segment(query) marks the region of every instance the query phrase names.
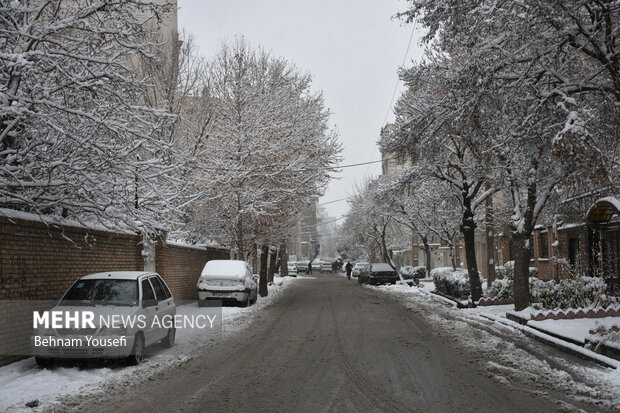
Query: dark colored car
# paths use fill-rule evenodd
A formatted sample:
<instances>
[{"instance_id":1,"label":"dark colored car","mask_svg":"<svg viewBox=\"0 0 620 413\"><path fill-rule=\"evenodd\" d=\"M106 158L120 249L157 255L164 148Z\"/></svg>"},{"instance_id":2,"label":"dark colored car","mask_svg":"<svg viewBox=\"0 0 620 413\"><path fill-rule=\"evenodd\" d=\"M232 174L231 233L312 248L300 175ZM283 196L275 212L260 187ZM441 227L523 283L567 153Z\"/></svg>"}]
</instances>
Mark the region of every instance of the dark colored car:
<instances>
[{"instance_id":1,"label":"dark colored car","mask_svg":"<svg viewBox=\"0 0 620 413\"><path fill-rule=\"evenodd\" d=\"M398 273L389 264L381 263L372 263L365 266L360 270L360 274L358 278L358 283L380 284L395 284L399 277Z\"/></svg>"}]
</instances>

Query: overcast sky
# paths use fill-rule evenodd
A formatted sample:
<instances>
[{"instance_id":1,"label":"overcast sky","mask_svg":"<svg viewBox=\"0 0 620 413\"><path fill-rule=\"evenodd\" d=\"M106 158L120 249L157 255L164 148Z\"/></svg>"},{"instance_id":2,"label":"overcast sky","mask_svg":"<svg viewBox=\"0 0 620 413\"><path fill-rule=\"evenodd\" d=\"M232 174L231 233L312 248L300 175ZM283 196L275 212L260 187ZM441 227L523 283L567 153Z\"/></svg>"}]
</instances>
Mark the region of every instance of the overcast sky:
<instances>
[{"instance_id":1,"label":"overcast sky","mask_svg":"<svg viewBox=\"0 0 620 413\"><path fill-rule=\"evenodd\" d=\"M403 62L413 27L391 18L394 14L405 9L407 4L402 0L178 0L179 29L193 35L203 55L212 57L223 40L233 39L237 35L243 35L252 46L260 45L312 74L314 89L323 91L326 103L333 113L332 125L337 127L343 147L344 165L381 159L376 143L384 120L389 109L388 122L394 119L389 105L398 79L397 69ZM367 166L345 168L329 185L321 203L345 198L353 193L355 184L381 173L380 163ZM407 65L420 58L419 33L415 32L407 59ZM341 201L326 205L331 216L339 217L348 210L348 202Z\"/></svg>"}]
</instances>

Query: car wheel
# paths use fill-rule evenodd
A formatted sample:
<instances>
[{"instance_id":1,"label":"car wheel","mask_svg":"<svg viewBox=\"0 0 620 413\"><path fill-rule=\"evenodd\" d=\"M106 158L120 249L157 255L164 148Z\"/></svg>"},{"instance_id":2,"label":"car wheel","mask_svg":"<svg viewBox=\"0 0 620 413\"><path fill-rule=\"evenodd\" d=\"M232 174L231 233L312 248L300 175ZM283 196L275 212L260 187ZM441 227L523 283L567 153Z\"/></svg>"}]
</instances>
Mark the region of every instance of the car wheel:
<instances>
[{"instance_id":1,"label":"car wheel","mask_svg":"<svg viewBox=\"0 0 620 413\"><path fill-rule=\"evenodd\" d=\"M134 344L130 355L127 357L126 362L129 365L136 365L141 363L144 359L144 354L145 344L143 335L140 332L135 335Z\"/></svg>"},{"instance_id":2,"label":"car wheel","mask_svg":"<svg viewBox=\"0 0 620 413\"><path fill-rule=\"evenodd\" d=\"M170 348L174 346L176 333L176 328L173 327L168 330L167 336L162 340L162 344L167 348Z\"/></svg>"},{"instance_id":3,"label":"car wheel","mask_svg":"<svg viewBox=\"0 0 620 413\"><path fill-rule=\"evenodd\" d=\"M54 359L52 358L47 358L35 357L35 360L38 366L42 368L50 368L54 366Z\"/></svg>"}]
</instances>

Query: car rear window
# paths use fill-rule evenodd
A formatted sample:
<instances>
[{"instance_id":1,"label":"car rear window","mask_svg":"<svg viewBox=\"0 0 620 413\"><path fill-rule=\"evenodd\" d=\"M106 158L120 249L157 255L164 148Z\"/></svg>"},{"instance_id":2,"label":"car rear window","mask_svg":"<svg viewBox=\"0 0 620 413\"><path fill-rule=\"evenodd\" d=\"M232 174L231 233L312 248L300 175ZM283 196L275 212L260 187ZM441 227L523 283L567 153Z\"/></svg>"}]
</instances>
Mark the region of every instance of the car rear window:
<instances>
[{"instance_id":1,"label":"car rear window","mask_svg":"<svg viewBox=\"0 0 620 413\"><path fill-rule=\"evenodd\" d=\"M61 301L59 305L126 305L133 306L137 305L138 297L137 280L108 279L90 279L88 280L78 280L67 292Z\"/></svg>"},{"instance_id":2,"label":"car rear window","mask_svg":"<svg viewBox=\"0 0 620 413\"><path fill-rule=\"evenodd\" d=\"M373 272L394 272L394 270L390 265L386 264L373 264L371 270Z\"/></svg>"}]
</instances>

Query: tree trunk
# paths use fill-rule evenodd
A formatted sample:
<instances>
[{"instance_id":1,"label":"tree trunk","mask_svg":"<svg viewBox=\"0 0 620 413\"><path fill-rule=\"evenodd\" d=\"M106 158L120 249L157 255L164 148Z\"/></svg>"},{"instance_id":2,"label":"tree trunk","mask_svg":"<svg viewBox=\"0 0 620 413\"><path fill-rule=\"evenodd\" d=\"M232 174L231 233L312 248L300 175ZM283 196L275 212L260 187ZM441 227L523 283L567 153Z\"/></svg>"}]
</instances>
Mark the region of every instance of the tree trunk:
<instances>
[{"instance_id":1,"label":"tree trunk","mask_svg":"<svg viewBox=\"0 0 620 413\"><path fill-rule=\"evenodd\" d=\"M396 266L393 262L392 258L386 244L386 230L387 226L384 226L381 236L381 246L383 259L384 263L388 263L394 270L396 270Z\"/></svg>"},{"instance_id":2,"label":"tree trunk","mask_svg":"<svg viewBox=\"0 0 620 413\"><path fill-rule=\"evenodd\" d=\"M475 251L475 231L476 225L474 219L474 215L471 209L471 200L468 198L464 198L464 209L461 230L463 234L467 267L471 288L472 302L478 301L482 295L482 288L478 272Z\"/></svg>"},{"instance_id":3,"label":"tree trunk","mask_svg":"<svg viewBox=\"0 0 620 413\"><path fill-rule=\"evenodd\" d=\"M256 243L253 243L251 252L252 256L252 260L253 274L257 274L259 272L258 263L258 247Z\"/></svg>"},{"instance_id":4,"label":"tree trunk","mask_svg":"<svg viewBox=\"0 0 620 413\"><path fill-rule=\"evenodd\" d=\"M457 266L456 265L456 256L454 243L449 245L450 250L451 262L453 269L453 271L456 271Z\"/></svg>"},{"instance_id":5,"label":"tree trunk","mask_svg":"<svg viewBox=\"0 0 620 413\"><path fill-rule=\"evenodd\" d=\"M268 278L268 282L272 283L274 279L275 268L277 260L277 252L274 251L274 253L269 253L269 261Z\"/></svg>"},{"instance_id":6,"label":"tree trunk","mask_svg":"<svg viewBox=\"0 0 620 413\"><path fill-rule=\"evenodd\" d=\"M423 243L425 254L425 255L426 277L430 277L431 271L431 252L427 237L425 236L421 236L422 241Z\"/></svg>"},{"instance_id":7,"label":"tree trunk","mask_svg":"<svg viewBox=\"0 0 620 413\"><path fill-rule=\"evenodd\" d=\"M529 265L532 247L529 242L529 234L519 233L513 232L512 236L514 267L514 276L513 291L515 303L515 310L520 311L528 307L531 302L531 297L529 287Z\"/></svg>"},{"instance_id":8,"label":"tree trunk","mask_svg":"<svg viewBox=\"0 0 620 413\"><path fill-rule=\"evenodd\" d=\"M286 278L289 274L288 273L288 258L287 245L286 241L282 241L280 245L280 268L281 276Z\"/></svg>"},{"instance_id":9,"label":"tree trunk","mask_svg":"<svg viewBox=\"0 0 620 413\"><path fill-rule=\"evenodd\" d=\"M489 196L485 201L486 240L487 248L487 287L490 287L496 277L495 270L496 265L495 260L494 235L493 230L493 197ZM490 189L490 183L487 181L485 188L486 190Z\"/></svg>"},{"instance_id":10,"label":"tree trunk","mask_svg":"<svg viewBox=\"0 0 620 413\"><path fill-rule=\"evenodd\" d=\"M243 222L241 217L239 217L237 221L237 229L236 227L237 233L237 246L240 259L244 260L245 254L244 247L243 226Z\"/></svg>"},{"instance_id":11,"label":"tree trunk","mask_svg":"<svg viewBox=\"0 0 620 413\"><path fill-rule=\"evenodd\" d=\"M268 294L268 289L267 266L267 261L269 257L269 245L263 244L261 248L260 267L259 289L259 293L261 297L266 297Z\"/></svg>"}]
</instances>

